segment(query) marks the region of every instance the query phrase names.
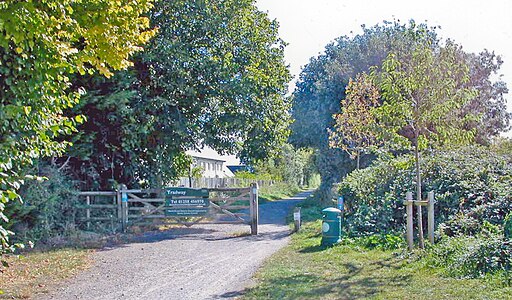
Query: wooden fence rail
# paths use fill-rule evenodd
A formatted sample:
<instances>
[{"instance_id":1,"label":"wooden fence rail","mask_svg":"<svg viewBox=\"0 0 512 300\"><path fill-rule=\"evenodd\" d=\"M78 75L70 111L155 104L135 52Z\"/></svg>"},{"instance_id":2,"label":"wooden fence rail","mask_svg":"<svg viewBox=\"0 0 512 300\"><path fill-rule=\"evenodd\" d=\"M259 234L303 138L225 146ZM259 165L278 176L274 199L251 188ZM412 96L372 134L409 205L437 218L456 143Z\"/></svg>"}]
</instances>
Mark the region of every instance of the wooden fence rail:
<instances>
[{"instance_id":1,"label":"wooden fence rail","mask_svg":"<svg viewBox=\"0 0 512 300\"><path fill-rule=\"evenodd\" d=\"M78 226L84 229L91 230L93 223L97 223L99 221L104 221L108 223L102 227L108 227L109 231L115 232L119 227L118 219L120 210L117 197L118 193L115 191L88 191L84 192L80 192L79 197L85 200L83 204L76 205L78 211L77 216Z\"/></svg>"},{"instance_id":2,"label":"wooden fence rail","mask_svg":"<svg viewBox=\"0 0 512 300\"><path fill-rule=\"evenodd\" d=\"M174 208L165 196L166 189L129 189L120 184L118 191L86 191L79 194L83 202L76 206L78 213L79 227L84 229L91 230L102 228L113 232L126 231L129 226L138 225L155 225L159 222L167 224L178 224L189 226L196 224L249 224L251 228L251 234L257 234L258 228L258 183L253 183L250 187L242 188L223 188L219 187L208 189L206 201L208 207L197 207L203 214L188 216L179 216L168 212ZM189 201L191 197L177 197ZM185 189L180 186L174 189Z\"/></svg>"},{"instance_id":3,"label":"wooden fence rail","mask_svg":"<svg viewBox=\"0 0 512 300\"><path fill-rule=\"evenodd\" d=\"M277 182L270 180L257 180L238 178L229 177L225 178L208 178L204 177L200 178L195 178L181 177L177 183L177 186L196 188L222 188L227 187L248 186L253 183L257 183L259 187L266 186L271 186Z\"/></svg>"}]
</instances>

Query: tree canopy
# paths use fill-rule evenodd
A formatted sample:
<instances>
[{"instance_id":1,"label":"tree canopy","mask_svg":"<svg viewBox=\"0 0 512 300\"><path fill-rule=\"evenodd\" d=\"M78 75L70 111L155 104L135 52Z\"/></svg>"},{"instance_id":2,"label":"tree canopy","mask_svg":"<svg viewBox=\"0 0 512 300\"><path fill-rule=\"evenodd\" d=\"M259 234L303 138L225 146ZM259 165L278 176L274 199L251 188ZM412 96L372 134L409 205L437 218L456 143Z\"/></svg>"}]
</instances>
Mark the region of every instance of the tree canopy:
<instances>
[{"instance_id":1,"label":"tree canopy","mask_svg":"<svg viewBox=\"0 0 512 300\"><path fill-rule=\"evenodd\" d=\"M266 14L258 11L252 0L236 1L231 0L189 1L158 1L150 14L152 24L159 28L159 32L149 44L145 52L136 57L134 68L107 80L86 76L77 79L78 85L86 86L89 93L75 112L87 115L88 121L79 127L80 132L70 153L72 170L90 186L98 185L104 187L120 182L131 185L147 179L151 183L166 183L188 170L189 162L184 154L185 150L201 148L205 144L221 152L237 153L245 161L255 161L276 153L287 138L289 121L289 100L284 96L290 76L283 55L285 44L278 36L278 23L269 19Z\"/></svg>"},{"instance_id":2,"label":"tree canopy","mask_svg":"<svg viewBox=\"0 0 512 300\"><path fill-rule=\"evenodd\" d=\"M291 127L292 132L290 140L295 146L307 146L319 149L319 167L322 177L322 190L328 192L333 184L355 167L346 152L336 149L329 149L329 130L332 131L335 121L332 116L341 113L340 100L346 98L345 89L350 79L355 78L357 74L370 71L372 66L380 66L389 53L393 52L398 55L409 52L417 45L427 43L433 49L440 49L440 41L436 34L436 28L431 28L424 24L417 24L412 21L408 24L401 24L397 22L389 22L369 28L363 26L363 33L352 38L340 37L333 43L327 45L323 54L310 60L309 64L304 67L293 95L292 116L295 120ZM457 55L469 66L469 81L462 83L466 89L474 87L479 91L478 96L465 106L466 112L461 111L461 117L465 114L483 115L480 120L466 123L470 128L475 129L480 141L485 142L498 133L507 129L510 117L504 104L503 94L507 92L505 83L499 80L493 83L490 76L497 72L501 63L500 57L486 51L479 54L467 54L459 47L455 47Z\"/></svg>"},{"instance_id":3,"label":"tree canopy","mask_svg":"<svg viewBox=\"0 0 512 300\"><path fill-rule=\"evenodd\" d=\"M427 45L419 45L406 54L390 53L383 62L382 67L377 67L372 70L372 76L375 83L380 89L382 97L382 104L371 109L377 121L376 126L382 138L389 140L399 145L398 147L408 149L425 149L429 147L444 146L448 144L467 143L474 137L476 130L467 124L471 121L479 122L479 117L472 113L461 116L461 111L467 103L477 96L476 88L465 88L464 84L469 81L469 68L465 62L457 59L457 47L451 44L443 47L433 49Z\"/></svg>"},{"instance_id":4,"label":"tree canopy","mask_svg":"<svg viewBox=\"0 0 512 300\"><path fill-rule=\"evenodd\" d=\"M108 0L69 0L25 1L9 0L0 2L0 195L0 219L7 220L2 212L6 202L17 198L17 189L22 185L25 178L24 169L39 157L55 155L62 152L67 144L57 138L75 131L75 125L83 121L82 116L68 117L63 111L75 105L83 89L70 87L70 73L92 73L96 71L105 76L111 76L113 70L119 70L130 66L129 56L138 51L142 50L141 46L154 34L154 30L149 30L149 19L143 16L151 7L152 1L142 0L135 2L127 0L118 1ZM2 243L2 251L8 247L7 238L8 232L0 226L0 239Z\"/></svg>"}]
</instances>

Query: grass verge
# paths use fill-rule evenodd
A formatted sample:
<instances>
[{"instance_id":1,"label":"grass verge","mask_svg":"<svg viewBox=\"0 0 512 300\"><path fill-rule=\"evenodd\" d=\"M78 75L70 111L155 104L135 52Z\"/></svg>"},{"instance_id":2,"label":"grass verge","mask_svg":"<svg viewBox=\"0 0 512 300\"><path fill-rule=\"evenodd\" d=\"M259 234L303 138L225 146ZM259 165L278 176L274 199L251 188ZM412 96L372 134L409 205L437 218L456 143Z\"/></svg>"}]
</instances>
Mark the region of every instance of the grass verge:
<instances>
[{"instance_id":1,"label":"grass verge","mask_svg":"<svg viewBox=\"0 0 512 300\"><path fill-rule=\"evenodd\" d=\"M48 293L51 287L64 280L76 274L87 267L90 264L89 255L90 250L66 249L44 252L30 252L23 255L16 256L12 255L6 257L10 266L1 270L0 275L0 293L0 299L26 299L42 293Z\"/></svg>"},{"instance_id":2,"label":"grass verge","mask_svg":"<svg viewBox=\"0 0 512 300\"><path fill-rule=\"evenodd\" d=\"M321 234L320 208L305 203L302 213L306 219L300 232L293 235L291 243L269 259L256 275L256 284L247 291L243 299L430 299L512 299L512 287L506 287L484 279L459 279L442 276L441 270L430 267L419 261L411 258L401 251L370 249L353 244L339 245L327 248L320 246Z\"/></svg>"}]
</instances>

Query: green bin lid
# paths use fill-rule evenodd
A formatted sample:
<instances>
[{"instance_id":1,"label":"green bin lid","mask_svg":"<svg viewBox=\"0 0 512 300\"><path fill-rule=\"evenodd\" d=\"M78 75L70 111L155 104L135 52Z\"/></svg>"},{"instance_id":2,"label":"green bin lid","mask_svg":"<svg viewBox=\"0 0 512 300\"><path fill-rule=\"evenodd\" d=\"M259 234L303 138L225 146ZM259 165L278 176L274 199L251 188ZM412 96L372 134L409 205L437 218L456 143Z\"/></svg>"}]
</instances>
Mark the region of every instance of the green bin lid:
<instances>
[{"instance_id":1,"label":"green bin lid","mask_svg":"<svg viewBox=\"0 0 512 300\"><path fill-rule=\"evenodd\" d=\"M322 213L341 213L341 210L337 209L338 208L329 207L324 209L323 208Z\"/></svg>"}]
</instances>

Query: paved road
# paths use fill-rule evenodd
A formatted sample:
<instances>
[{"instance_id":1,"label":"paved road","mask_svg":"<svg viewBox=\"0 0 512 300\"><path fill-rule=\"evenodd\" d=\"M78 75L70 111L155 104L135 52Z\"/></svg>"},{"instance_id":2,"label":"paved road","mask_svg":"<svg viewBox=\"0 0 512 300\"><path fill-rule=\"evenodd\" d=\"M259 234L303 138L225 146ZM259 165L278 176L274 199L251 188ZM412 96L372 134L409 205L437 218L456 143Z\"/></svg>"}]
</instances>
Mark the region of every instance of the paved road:
<instances>
[{"instance_id":1,"label":"paved road","mask_svg":"<svg viewBox=\"0 0 512 300\"><path fill-rule=\"evenodd\" d=\"M289 228L285 223L285 216L292 207L310 194L306 192L290 199L272 202L260 205L260 223L258 236L246 236L240 237L240 233L251 231L248 225L202 225L189 228L180 228L158 233L149 233L136 242L102 250L94 253L94 266L65 284L52 294L46 295L49 299L231 299L241 295L246 287L251 284L251 277L266 258L287 244L290 232Z\"/></svg>"}]
</instances>

